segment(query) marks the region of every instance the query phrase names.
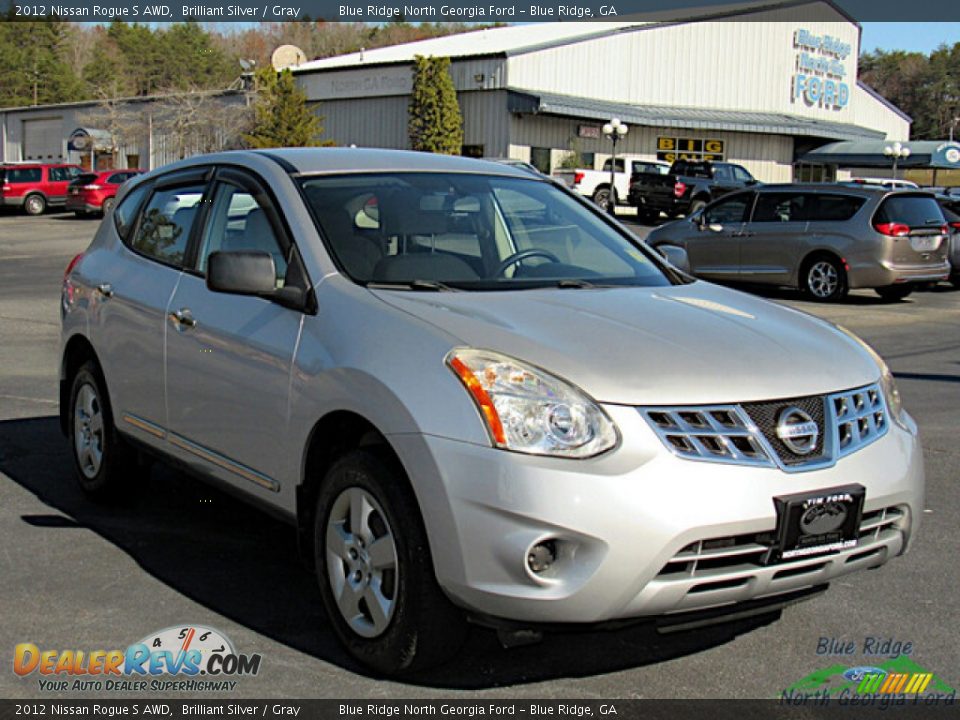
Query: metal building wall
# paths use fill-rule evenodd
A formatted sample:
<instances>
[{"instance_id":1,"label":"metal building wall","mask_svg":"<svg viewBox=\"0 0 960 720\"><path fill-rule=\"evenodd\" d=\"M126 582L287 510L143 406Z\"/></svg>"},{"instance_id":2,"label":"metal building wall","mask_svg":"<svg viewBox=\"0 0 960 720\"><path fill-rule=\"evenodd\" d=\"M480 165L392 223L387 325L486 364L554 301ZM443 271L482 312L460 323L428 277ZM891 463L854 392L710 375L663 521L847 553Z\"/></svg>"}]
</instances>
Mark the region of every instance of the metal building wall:
<instances>
[{"instance_id":1,"label":"metal building wall","mask_svg":"<svg viewBox=\"0 0 960 720\"><path fill-rule=\"evenodd\" d=\"M786 136L761 134L631 126L627 135L618 145L617 153L648 159L656 159L656 137L661 136L675 137L680 136L715 139L725 141L725 159L744 165L756 178L764 182L789 182L792 178L793 139ZM522 159L529 159L529 152L522 152L522 146L567 149L576 141L581 152L596 153L595 164L598 169L610 155L611 143L605 139L577 139L577 127L585 121L545 116L511 116L510 121L511 155Z\"/></svg>"}]
</instances>

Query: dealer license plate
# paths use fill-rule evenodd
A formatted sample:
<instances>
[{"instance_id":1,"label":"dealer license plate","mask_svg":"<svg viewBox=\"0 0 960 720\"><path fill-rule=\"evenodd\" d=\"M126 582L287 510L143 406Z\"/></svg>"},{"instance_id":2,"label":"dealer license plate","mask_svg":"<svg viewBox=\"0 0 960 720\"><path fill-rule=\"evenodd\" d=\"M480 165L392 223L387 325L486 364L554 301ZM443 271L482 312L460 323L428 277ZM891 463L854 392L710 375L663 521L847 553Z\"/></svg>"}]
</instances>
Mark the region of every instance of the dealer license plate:
<instances>
[{"instance_id":1,"label":"dealer license plate","mask_svg":"<svg viewBox=\"0 0 960 720\"><path fill-rule=\"evenodd\" d=\"M934 251L940 244L942 237L938 235L933 235L931 236L926 236L914 237L910 239L912 249L917 252L927 252Z\"/></svg>"},{"instance_id":2,"label":"dealer license plate","mask_svg":"<svg viewBox=\"0 0 960 720\"><path fill-rule=\"evenodd\" d=\"M780 560L799 559L813 555L850 549L856 546L866 489L858 483L809 493L774 497L778 517L776 558Z\"/></svg>"}]
</instances>

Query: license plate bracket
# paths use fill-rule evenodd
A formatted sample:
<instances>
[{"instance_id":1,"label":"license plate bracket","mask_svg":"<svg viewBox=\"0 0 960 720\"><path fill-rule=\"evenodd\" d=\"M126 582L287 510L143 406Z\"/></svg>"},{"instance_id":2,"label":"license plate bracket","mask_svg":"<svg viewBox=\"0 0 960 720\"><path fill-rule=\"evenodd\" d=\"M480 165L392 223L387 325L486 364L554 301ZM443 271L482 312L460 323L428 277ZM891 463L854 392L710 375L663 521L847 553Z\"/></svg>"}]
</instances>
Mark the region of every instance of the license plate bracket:
<instances>
[{"instance_id":1,"label":"license plate bracket","mask_svg":"<svg viewBox=\"0 0 960 720\"><path fill-rule=\"evenodd\" d=\"M772 558L776 561L794 560L856 547L865 496L865 488L857 483L815 491L783 496L773 497L777 512L777 526L775 551Z\"/></svg>"},{"instance_id":2,"label":"license plate bracket","mask_svg":"<svg viewBox=\"0 0 960 720\"><path fill-rule=\"evenodd\" d=\"M935 235L937 236L926 236L914 237L910 239L910 243L913 250L917 252L931 252L937 249L943 236Z\"/></svg>"}]
</instances>

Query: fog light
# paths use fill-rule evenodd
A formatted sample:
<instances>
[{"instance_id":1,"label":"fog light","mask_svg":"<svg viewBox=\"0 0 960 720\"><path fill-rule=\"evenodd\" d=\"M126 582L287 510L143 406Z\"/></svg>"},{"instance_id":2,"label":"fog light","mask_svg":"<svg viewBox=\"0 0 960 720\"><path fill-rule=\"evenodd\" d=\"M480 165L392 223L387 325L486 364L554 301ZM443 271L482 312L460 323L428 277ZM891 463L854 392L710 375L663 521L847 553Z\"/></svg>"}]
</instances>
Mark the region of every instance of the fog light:
<instances>
[{"instance_id":1,"label":"fog light","mask_svg":"<svg viewBox=\"0 0 960 720\"><path fill-rule=\"evenodd\" d=\"M536 574L541 574L547 571L556 560L556 544L554 540L548 540L539 543L533 546L528 553L527 562L531 571Z\"/></svg>"}]
</instances>

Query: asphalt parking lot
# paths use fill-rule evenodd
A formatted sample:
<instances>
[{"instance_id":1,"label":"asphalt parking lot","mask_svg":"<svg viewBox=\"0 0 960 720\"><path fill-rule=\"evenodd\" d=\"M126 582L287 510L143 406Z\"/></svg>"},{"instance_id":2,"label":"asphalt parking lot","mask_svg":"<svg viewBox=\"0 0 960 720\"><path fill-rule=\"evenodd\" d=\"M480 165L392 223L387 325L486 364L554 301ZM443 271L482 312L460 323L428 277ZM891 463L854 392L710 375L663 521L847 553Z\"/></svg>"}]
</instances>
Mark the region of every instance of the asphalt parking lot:
<instances>
[{"instance_id":1,"label":"asphalt parking lot","mask_svg":"<svg viewBox=\"0 0 960 720\"><path fill-rule=\"evenodd\" d=\"M859 650L868 636L912 644L912 660L957 688L960 684L960 605L956 603L960 461L960 294L944 286L889 304L871 292L857 291L841 305L819 306L789 292L765 292L766 297L845 325L871 343L888 361L898 378L906 405L921 427L927 470L927 496L924 526L909 555L876 570L842 578L826 595L787 609L776 623L767 618L664 637L643 626L615 632L552 636L539 645L503 650L490 631L475 629L457 661L406 683L378 680L362 673L340 648L324 620L314 580L299 564L291 529L173 470L157 466L140 478L142 489L123 507L102 507L87 501L74 486L68 450L57 424L58 302L62 272L72 256L85 248L99 223L58 213L37 218L0 214L0 609L0 667L0 698L43 697L35 676L20 679L9 670L14 645L27 641L48 649L121 649L158 629L189 623L215 627L229 637L239 651L264 655L260 675L243 680L231 697L433 698L514 697L559 699L771 697L812 672L836 664L874 664L884 658L823 656L816 653L821 637L853 641Z\"/></svg>"}]
</instances>

